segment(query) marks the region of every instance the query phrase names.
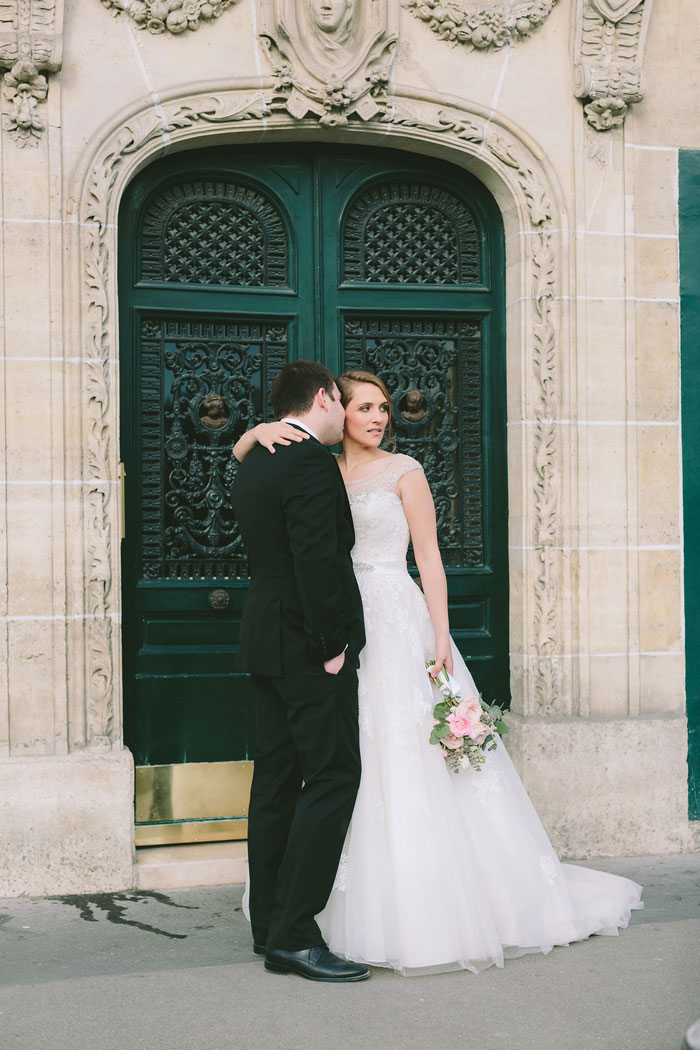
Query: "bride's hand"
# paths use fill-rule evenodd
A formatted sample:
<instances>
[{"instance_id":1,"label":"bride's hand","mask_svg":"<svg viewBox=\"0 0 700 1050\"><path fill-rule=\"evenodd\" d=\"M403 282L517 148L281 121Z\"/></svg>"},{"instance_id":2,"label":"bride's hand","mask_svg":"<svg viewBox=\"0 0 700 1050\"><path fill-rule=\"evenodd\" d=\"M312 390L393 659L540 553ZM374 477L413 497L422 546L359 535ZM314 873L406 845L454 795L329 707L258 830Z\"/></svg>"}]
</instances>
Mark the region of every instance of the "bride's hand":
<instances>
[{"instance_id":1,"label":"bride's hand","mask_svg":"<svg viewBox=\"0 0 700 1050\"><path fill-rule=\"evenodd\" d=\"M444 666L449 674L453 673L454 666L452 653L449 639L445 642L436 641L436 646L435 663L430 667L430 677L435 678Z\"/></svg>"},{"instance_id":2,"label":"bride's hand","mask_svg":"<svg viewBox=\"0 0 700 1050\"><path fill-rule=\"evenodd\" d=\"M255 437L258 443L274 454L276 445L289 445L293 442L298 442L308 439L309 434L287 423L275 421L268 423L261 423L252 429L252 433Z\"/></svg>"},{"instance_id":3,"label":"bride's hand","mask_svg":"<svg viewBox=\"0 0 700 1050\"><path fill-rule=\"evenodd\" d=\"M306 440L309 436L306 432L287 423L277 421L269 423L261 423L244 433L232 448L232 455L240 464L256 445L260 444L271 452L275 452L275 444L285 445Z\"/></svg>"}]
</instances>

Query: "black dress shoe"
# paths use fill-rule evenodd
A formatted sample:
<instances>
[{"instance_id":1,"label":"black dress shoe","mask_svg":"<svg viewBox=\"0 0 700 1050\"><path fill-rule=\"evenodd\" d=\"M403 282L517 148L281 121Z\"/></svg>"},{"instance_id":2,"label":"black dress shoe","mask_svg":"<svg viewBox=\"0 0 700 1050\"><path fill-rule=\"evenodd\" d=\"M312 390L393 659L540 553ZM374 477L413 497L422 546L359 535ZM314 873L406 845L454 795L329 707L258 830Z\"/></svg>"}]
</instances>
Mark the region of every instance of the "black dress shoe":
<instances>
[{"instance_id":1,"label":"black dress shoe","mask_svg":"<svg viewBox=\"0 0 700 1050\"><path fill-rule=\"evenodd\" d=\"M359 981L369 978L371 972L362 964L343 960L324 947L313 947L308 949L297 951L290 951L268 948L265 957L265 969L270 972L280 974L295 973L309 980L328 982L346 982Z\"/></svg>"},{"instance_id":2,"label":"black dress shoe","mask_svg":"<svg viewBox=\"0 0 700 1050\"><path fill-rule=\"evenodd\" d=\"M256 956L264 956L266 953L266 945L260 944L254 942L253 947L253 951Z\"/></svg>"}]
</instances>

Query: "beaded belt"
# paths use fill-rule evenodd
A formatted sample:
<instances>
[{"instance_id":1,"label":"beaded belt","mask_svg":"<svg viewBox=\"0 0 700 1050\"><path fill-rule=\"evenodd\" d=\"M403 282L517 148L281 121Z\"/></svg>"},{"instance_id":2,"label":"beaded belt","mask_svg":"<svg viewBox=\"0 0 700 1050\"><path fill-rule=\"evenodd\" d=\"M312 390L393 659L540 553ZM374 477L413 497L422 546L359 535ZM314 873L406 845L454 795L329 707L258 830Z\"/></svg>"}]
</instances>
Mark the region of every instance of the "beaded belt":
<instances>
[{"instance_id":1,"label":"beaded belt","mask_svg":"<svg viewBox=\"0 0 700 1050\"><path fill-rule=\"evenodd\" d=\"M375 563L359 562L353 562L353 568L356 573L370 572L377 574L390 574L405 573L407 570L407 565L405 561L397 561Z\"/></svg>"}]
</instances>

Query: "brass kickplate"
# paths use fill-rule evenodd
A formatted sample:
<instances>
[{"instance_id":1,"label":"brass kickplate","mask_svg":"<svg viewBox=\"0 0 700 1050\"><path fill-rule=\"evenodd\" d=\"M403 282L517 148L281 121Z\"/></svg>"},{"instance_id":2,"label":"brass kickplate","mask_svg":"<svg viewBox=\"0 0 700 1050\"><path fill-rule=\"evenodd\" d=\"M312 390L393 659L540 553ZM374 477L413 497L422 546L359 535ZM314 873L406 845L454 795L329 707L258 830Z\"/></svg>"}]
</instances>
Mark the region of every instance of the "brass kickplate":
<instances>
[{"instance_id":1,"label":"brass kickplate","mask_svg":"<svg viewBox=\"0 0 700 1050\"><path fill-rule=\"evenodd\" d=\"M135 767L136 846L223 840L247 838L247 818L253 763L249 761L212 763L193 763Z\"/></svg>"},{"instance_id":2,"label":"brass kickplate","mask_svg":"<svg viewBox=\"0 0 700 1050\"><path fill-rule=\"evenodd\" d=\"M248 836L248 822L247 818L232 820L218 820L178 822L163 824L137 824L135 830L135 844L136 848L199 843L224 842L238 840L246 840Z\"/></svg>"}]
</instances>

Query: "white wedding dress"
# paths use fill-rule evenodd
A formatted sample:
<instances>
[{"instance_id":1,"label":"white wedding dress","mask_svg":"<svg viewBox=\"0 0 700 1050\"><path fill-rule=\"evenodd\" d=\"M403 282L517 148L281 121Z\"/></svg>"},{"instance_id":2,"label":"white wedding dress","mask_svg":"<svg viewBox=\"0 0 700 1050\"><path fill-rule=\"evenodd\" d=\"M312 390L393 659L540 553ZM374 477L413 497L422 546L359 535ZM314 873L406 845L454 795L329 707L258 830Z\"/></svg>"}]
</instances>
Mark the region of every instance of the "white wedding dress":
<instances>
[{"instance_id":1,"label":"white wedding dress","mask_svg":"<svg viewBox=\"0 0 700 1050\"><path fill-rule=\"evenodd\" d=\"M359 705L362 781L334 887L318 921L331 950L353 960L393 968L407 975L462 969L478 970L528 952L541 952L595 934L614 934L629 922L631 909L640 907L641 886L617 876L560 863L502 743L481 769L450 773L439 747L428 742L437 695L424 666L434 654L434 634L423 594L406 569L409 530L396 487L401 476L421 465L406 455L394 455L369 478L347 486L357 536L352 558L363 601L367 639L359 671ZM466 666L453 644L454 674L464 698L478 693Z\"/></svg>"}]
</instances>

